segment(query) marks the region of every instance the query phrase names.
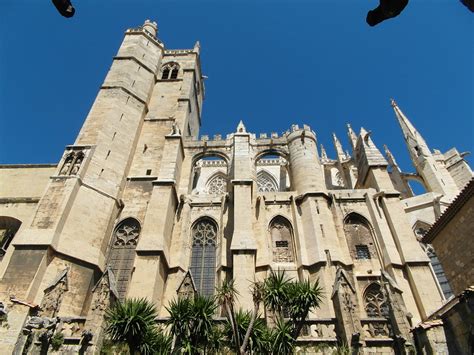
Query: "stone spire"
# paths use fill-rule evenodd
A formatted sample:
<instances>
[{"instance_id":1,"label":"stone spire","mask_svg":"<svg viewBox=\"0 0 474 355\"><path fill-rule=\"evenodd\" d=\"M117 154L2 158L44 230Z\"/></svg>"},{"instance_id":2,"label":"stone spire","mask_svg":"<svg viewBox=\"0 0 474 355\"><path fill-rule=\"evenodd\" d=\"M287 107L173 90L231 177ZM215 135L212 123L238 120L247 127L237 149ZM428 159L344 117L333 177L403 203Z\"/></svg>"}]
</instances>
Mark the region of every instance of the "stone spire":
<instances>
[{"instance_id":1,"label":"stone spire","mask_svg":"<svg viewBox=\"0 0 474 355\"><path fill-rule=\"evenodd\" d=\"M398 121L402 130L403 135L413 161L418 160L418 157L423 156L431 156L431 152L428 146L423 138L404 114L400 109L394 99L391 99L391 104L393 108Z\"/></svg>"},{"instance_id":2,"label":"stone spire","mask_svg":"<svg viewBox=\"0 0 474 355\"><path fill-rule=\"evenodd\" d=\"M320 146L321 154L321 158L323 161L327 161L328 159L328 157L325 149L322 143Z\"/></svg>"},{"instance_id":3,"label":"stone spire","mask_svg":"<svg viewBox=\"0 0 474 355\"><path fill-rule=\"evenodd\" d=\"M347 132L349 140L351 144L353 150L355 149L357 142L357 136L353 130L350 124L348 122L347 127Z\"/></svg>"},{"instance_id":4,"label":"stone spire","mask_svg":"<svg viewBox=\"0 0 474 355\"><path fill-rule=\"evenodd\" d=\"M439 193L445 196L450 200L459 192L459 190L450 174L443 163L438 162L431 152L427 144L423 138L400 109L392 98L391 103L398 121L402 130L411 159L419 175L421 176L428 191Z\"/></svg>"},{"instance_id":5,"label":"stone spire","mask_svg":"<svg viewBox=\"0 0 474 355\"><path fill-rule=\"evenodd\" d=\"M335 133L333 133L333 141L334 145L337 155L338 160L342 162L343 161L347 159L347 157L341 144Z\"/></svg>"}]
</instances>

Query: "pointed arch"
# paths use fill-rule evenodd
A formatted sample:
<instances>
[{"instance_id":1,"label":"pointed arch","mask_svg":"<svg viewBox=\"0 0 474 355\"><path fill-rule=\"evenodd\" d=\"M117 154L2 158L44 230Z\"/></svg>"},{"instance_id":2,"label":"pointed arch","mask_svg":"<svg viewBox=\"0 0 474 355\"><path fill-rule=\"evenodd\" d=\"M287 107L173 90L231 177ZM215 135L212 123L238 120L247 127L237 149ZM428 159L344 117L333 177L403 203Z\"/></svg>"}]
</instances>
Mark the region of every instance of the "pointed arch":
<instances>
[{"instance_id":1,"label":"pointed arch","mask_svg":"<svg viewBox=\"0 0 474 355\"><path fill-rule=\"evenodd\" d=\"M293 229L290 221L281 215L277 215L270 221L269 226L269 232L271 240L272 246L273 262L295 262L293 242Z\"/></svg>"},{"instance_id":2,"label":"pointed arch","mask_svg":"<svg viewBox=\"0 0 474 355\"><path fill-rule=\"evenodd\" d=\"M366 313L369 318L380 317L389 317L389 307L387 299L379 283L373 282L367 286L364 292L364 305Z\"/></svg>"},{"instance_id":3,"label":"pointed arch","mask_svg":"<svg viewBox=\"0 0 474 355\"><path fill-rule=\"evenodd\" d=\"M259 192L270 192L279 191L279 185L276 180L274 176L265 170L261 169L257 174L257 187Z\"/></svg>"},{"instance_id":4,"label":"pointed arch","mask_svg":"<svg viewBox=\"0 0 474 355\"><path fill-rule=\"evenodd\" d=\"M376 258L378 255L374 243L372 228L370 224L366 218L359 214L351 211L344 219L344 230L350 253L353 259L358 260L364 260Z\"/></svg>"},{"instance_id":5,"label":"pointed arch","mask_svg":"<svg viewBox=\"0 0 474 355\"><path fill-rule=\"evenodd\" d=\"M117 283L117 289L119 297L122 301L126 296L128 286L131 276L134 264L135 255L135 251L141 231L141 225L139 221L132 217L128 217L119 222L114 229L113 236L112 246L110 251L108 264L116 277Z\"/></svg>"},{"instance_id":6,"label":"pointed arch","mask_svg":"<svg viewBox=\"0 0 474 355\"><path fill-rule=\"evenodd\" d=\"M190 266L190 270L195 284L196 289L201 295L210 296L214 294L216 275L216 249L218 241L217 238L218 225L214 220L208 217L200 217L193 225L191 229L192 247Z\"/></svg>"},{"instance_id":7,"label":"pointed arch","mask_svg":"<svg viewBox=\"0 0 474 355\"><path fill-rule=\"evenodd\" d=\"M226 193L227 191L227 177L224 173L220 172L216 172L209 178L206 184L206 191L208 194L215 195L221 195Z\"/></svg>"},{"instance_id":8,"label":"pointed arch","mask_svg":"<svg viewBox=\"0 0 474 355\"><path fill-rule=\"evenodd\" d=\"M161 73L162 73L161 78L163 80L170 80L177 79L179 72L180 67L178 63L174 62L168 62L162 66Z\"/></svg>"}]
</instances>

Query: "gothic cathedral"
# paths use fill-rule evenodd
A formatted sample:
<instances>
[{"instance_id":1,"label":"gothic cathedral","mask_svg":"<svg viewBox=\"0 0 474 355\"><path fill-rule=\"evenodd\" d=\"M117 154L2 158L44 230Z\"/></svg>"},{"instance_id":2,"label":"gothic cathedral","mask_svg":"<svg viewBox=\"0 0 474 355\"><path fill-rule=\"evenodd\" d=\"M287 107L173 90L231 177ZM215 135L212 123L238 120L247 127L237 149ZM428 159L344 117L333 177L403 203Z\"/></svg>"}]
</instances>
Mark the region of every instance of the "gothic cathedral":
<instances>
[{"instance_id":1,"label":"gothic cathedral","mask_svg":"<svg viewBox=\"0 0 474 355\"><path fill-rule=\"evenodd\" d=\"M392 106L417 173L404 174L386 146L383 154L363 127L358 134L348 125L347 130L351 152L346 151L337 137L333 137L338 159L329 158L310 126L292 125L286 133L256 134L247 131L242 121L230 135L199 136L205 90L201 69L199 42L192 49L170 50L157 38L157 24L148 20L140 27L127 30L123 41L74 144L67 146L58 165L0 165L0 354L35 352L41 339L61 331L70 350L86 349L88 353L98 352L103 334L105 310L113 301L142 296L155 303L162 318L168 317L166 307L172 299L191 293L212 295L223 279L235 279L240 308L251 309L254 305L248 288L254 280L263 280L271 270L282 270L295 279L319 280L325 292L322 306L311 314L300 340L307 343L352 344L372 353L402 352L415 341L410 330L444 302L452 293L434 252L418 241L474 174L455 147L445 153L430 148L393 99ZM422 183L427 193L415 195L409 184L411 179Z\"/></svg>"}]
</instances>

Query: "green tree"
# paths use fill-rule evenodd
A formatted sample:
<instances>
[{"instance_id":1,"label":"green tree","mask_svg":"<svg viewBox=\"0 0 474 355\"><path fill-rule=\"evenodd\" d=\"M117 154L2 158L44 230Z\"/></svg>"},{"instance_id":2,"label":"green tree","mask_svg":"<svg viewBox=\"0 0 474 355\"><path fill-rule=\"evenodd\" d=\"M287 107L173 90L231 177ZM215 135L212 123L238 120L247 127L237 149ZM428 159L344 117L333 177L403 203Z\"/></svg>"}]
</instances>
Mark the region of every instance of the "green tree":
<instances>
[{"instance_id":1,"label":"green tree","mask_svg":"<svg viewBox=\"0 0 474 355\"><path fill-rule=\"evenodd\" d=\"M173 339L171 349L172 354L177 351L186 354L197 354L201 350L207 351L208 347L215 347L215 334L216 330L213 324L213 319L218 305L213 297L197 296L193 298L180 298L171 301L167 309L170 315L167 323L170 327L171 334L173 334Z\"/></svg>"},{"instance_id":2,"label":"green tree","mask_svg":"<svg viewBox=\"0 0 474 355\"><path fill-rule=\"evenodd\" d=\"M286 276L284 271L278 272L271 271L269 277L264 281L263 288L263 300L265 305L271 312L274 324L273 328L274 344L274 352L278 353L282 352L289 353L292 351L304 325L305 320L312 309L318 308L322 300L322 290L319 284L319 279L312 283L308 280L294 282L294 281Z\"/></svg>"},{"instance_id":3,"label":"green tree","mask_svg":"<svg viewBox=\"0 0 474 355\"><path fill-rule=\"evenodd\" d=\"M153 336L153 333L157 331L155 322L156 314L155 306L146 299L126 299L125 301L115 303L115 305L107 310L106 315L107 326L106 327L106 334L114 341L127 343L131 355L133 355L137 352L144 353L153 353L152 346L148 343Z\"/></svg>"}]
</instances>

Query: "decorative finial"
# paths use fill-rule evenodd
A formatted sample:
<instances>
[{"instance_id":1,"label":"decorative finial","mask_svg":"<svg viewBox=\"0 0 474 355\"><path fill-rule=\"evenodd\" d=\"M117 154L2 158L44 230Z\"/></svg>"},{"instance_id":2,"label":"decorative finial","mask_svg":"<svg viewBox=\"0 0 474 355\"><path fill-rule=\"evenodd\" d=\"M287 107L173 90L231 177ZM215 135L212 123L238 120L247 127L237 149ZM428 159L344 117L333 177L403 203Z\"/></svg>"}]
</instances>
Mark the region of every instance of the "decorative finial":
<instances>
[{"instance_id":1,"label":"decorative finial","mask_svg":"<svg viewBox=\"0 0 474 355\"><path fill-rule=\"evenodd\" d=\"M246 129L245 125L244 125L242 120L241 119L237 127L237 133L246 133Z\"/></svg>"},{"instance_id":2,"label":"decorative finial","mask_svg":"<svg viewBox=\"0 0 474 355\"><path fill-rule=\"evenodd\" d=\"M194 46L193 51L193 52L199 54L200 52L200 42L198 41L197 40Z\"/></svg>"}]
</instances>

